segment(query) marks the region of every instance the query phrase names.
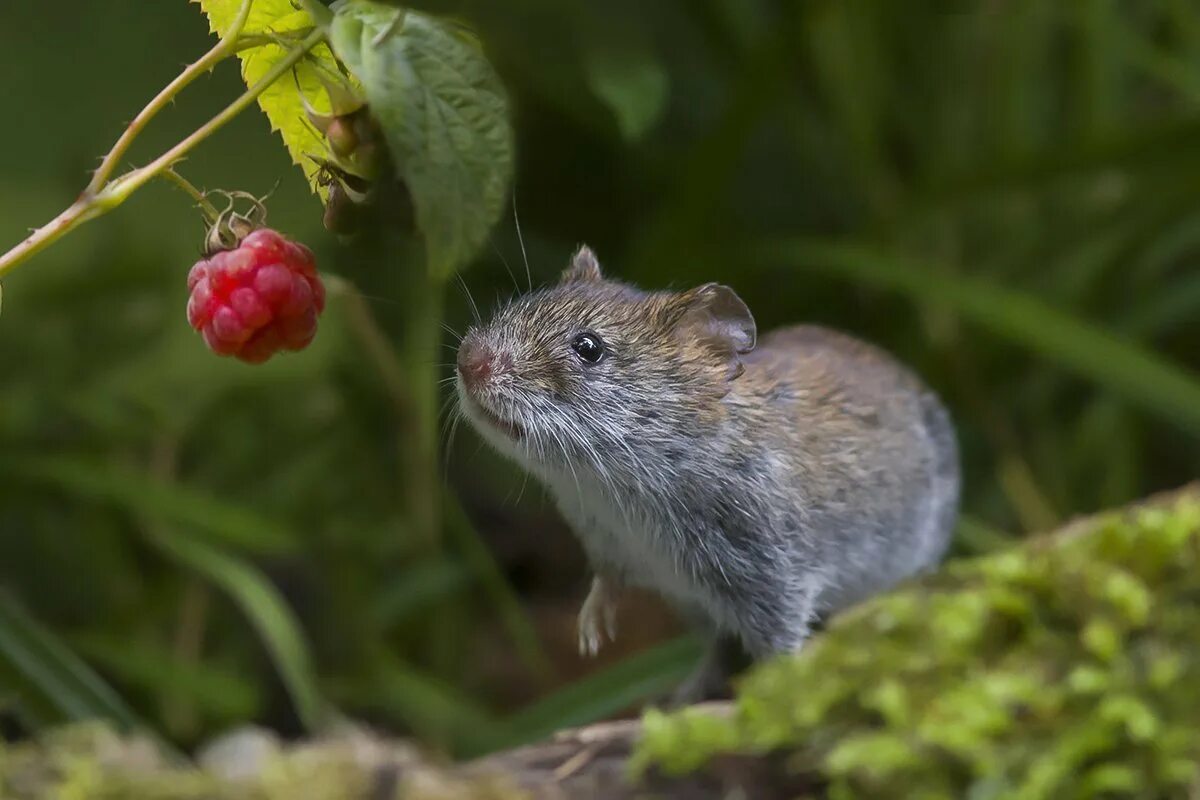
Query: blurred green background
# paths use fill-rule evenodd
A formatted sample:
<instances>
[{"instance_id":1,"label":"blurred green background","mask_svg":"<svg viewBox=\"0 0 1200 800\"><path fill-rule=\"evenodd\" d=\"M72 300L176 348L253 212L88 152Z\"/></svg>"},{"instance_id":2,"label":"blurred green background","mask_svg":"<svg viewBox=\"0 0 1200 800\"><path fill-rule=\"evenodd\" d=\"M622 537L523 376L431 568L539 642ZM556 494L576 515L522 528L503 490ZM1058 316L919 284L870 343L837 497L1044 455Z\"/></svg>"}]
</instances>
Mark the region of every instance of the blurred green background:
<instances>
[{"instance_id":1,"label":"blurred green background","mask_svg":"<svg viewBox=\"0 0 1200 800\"><path fill-rule=\"evenodd\" d=\"M982 552L1082 513L1189 481L1200 463L1200 11L1191 0L809 0L608 1L466 0L421 6L457 14L477 29L512 94L519 159L514 196L534 284L552 280L578 242L591 243L612 275L654 287L727 281L747 300L763 329L800 320L831 324L884 345L922 373L952 406L963 445L967 490L957 555ZM650 599L623 615L622 638L594 664L574 655L574 614L588 584L582 555L538 488L460 429L441 457L447 490L437 542L416 535L404 499L412 434L399 424L388 381L406 380L366 328L403 348L411 258L342 245L321 227L321 208L260 114L252 109L204 145L179 169L198 185L273 194L269 223L313 247L324 270L353 278L367 305L335 297L310 350L254 368L212 357L184 321L185 274L200 252L202 226L187 197L166 184L149 186L113 215L86 226L5 280L0 348L0 723L8 736L98 713L149 726L185 749L246 720L298 735L340 712L466 755L630 708L685 673L697 648ZM182 0L43 3L11 0L0 9L0 245L8 247L70 202L127 120L211 40L198 8ZM446 297L446 325L460 333L470 321L467 288L485 311L526 278L513 216ZM236 68L225 63L156 122L132 154L139 162L186 134L242 90ZM449 377L453 337L428 359Z\"/></svg>"}]
</instances>

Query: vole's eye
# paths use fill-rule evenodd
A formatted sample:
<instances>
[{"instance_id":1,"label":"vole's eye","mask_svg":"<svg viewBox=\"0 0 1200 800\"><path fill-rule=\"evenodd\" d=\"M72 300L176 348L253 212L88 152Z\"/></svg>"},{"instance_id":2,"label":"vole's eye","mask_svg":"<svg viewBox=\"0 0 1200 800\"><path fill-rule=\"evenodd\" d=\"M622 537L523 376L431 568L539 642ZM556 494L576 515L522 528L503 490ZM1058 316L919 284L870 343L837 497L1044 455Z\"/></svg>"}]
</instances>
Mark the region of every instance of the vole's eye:
<instances>
[{"instance_id":1,"label":"vole's eye","mask_svg":"<svg viewBox=\"0 0 1200 800\"><path fill-rule=\"evenodd\" d=\"M572 348L583 361L594 364L602 360L606 354L606 349L601 339L593 333L580 333L572 341Z\"/></svg>"}]
</instances>

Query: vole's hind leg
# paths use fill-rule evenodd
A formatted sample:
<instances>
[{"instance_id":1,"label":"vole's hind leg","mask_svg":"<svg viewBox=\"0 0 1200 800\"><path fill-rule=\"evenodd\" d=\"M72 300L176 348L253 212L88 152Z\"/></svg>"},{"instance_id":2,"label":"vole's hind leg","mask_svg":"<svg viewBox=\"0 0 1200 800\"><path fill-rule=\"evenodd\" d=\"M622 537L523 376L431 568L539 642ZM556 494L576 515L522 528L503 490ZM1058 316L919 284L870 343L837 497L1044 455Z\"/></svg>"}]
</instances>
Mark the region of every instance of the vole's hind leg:
<instances>
[{"instance_id":1,"label":"vole's hind leg","mask_svg":"<svg viewBox=\"0 0 1200 800\"><path fill-rule=\"evenodd\" d=\"M737 635L715 632L708 651L698 667L672 694L668 702L673 708L729 695L729 680L753 662L775 655L799 652L817 618L817 600L822 584L813 579L801 586L779 584L773 589L768 581L742 592L732 592L726 596L732 616L739 628Z\"/></svg>"},{"instance_id":2,"label":"vole's hind leg","mask_svg":"<svg viewBox=\"0 0 1200 800\"><path fill-rule=\"evenodd\" d=\"M773 592L762 591L741 599L738 617L742 627L741 636L747 650L755 661L775 655L798 652L805 642L818 618L817 599L820 595L822 585L814 581L806 585Z\"/></svg>"},{"instance_id":3,"label":"vole's hind leg","mask_svg":"<svg viewBox=\"0 0 1200 800\"><path fill-rule=\"evenodd\" d=\"M617 628L617 620L616 616L620 585L616 579L610 576L598 575L593 578L589 593L581 608L578 619L579 648L581 655L594 656L598 654L604 637L610 642L615 640Z\"/></svg>"},{"instance_id":4,"label":"vole's hind leg","mask_svg":"<svg viewBox=\"0 0 1200 800\"><path fill-rule=\"evenodd\" d=\"M670 709L730 696L730 680L749 665L751 660L740 642L733 636L721 634L711 641L701 661L690 675L672 693L665 702Z\"/></svg>"}]
</instances>

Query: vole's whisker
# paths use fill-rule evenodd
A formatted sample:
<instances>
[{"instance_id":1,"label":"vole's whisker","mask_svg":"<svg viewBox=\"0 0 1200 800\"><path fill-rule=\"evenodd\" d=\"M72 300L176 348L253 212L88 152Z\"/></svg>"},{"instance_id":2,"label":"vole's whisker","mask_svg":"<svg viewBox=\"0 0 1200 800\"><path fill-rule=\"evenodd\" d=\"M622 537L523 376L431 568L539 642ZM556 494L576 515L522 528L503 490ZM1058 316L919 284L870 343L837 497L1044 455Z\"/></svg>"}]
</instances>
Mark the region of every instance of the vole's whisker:
<instances>
[{"instance_id":1,"label":"vole's whisker","mask_svg":"<svg viewBox=\"0 0 1200 800\"><path fill-rule=\"evenodd\" d=\"M452 405L457 403L458 398L456 393L450 393L442 402L439 409L438 415L440 419Z\"/></svg>"},{"instance_id":2,"label":"vole's whisker","mask_svg":"<svg viewBox=\"0 0 1200 800\"><path fill-rule=\"evenodd\" d=\"M559 431L552 428L549 432L557 445L565 456L565 460L571 473L577 489L577 493L582 497L582 489L576 469L568 447L563 441Z\"/></svg>"},{"instance_id":3,"label":"vole's whisker","mask_svg":"<svg viewBox=\"0 0 1200 800\"><path fill-rule=\"evenodd\" d=\"M483 322L477 305L465 281L459 272L455 276L467 299L472 310L473 316L477 324L482 326Z\"/></svg>"},{"instance_id":4,"label":"vole's whisker","mask_svg":"<svg viewBox=\"0 0 1200 800\"><path fill-rule=\"evenodd\" d=\"M519 504L524 494L527 484L528 484L529 474L528 470L522 470L523 476L519 491L513 505Z\"/></svg>"},{"instance_id":5,"label":"vole's whisker","mask_svg":"<svg viewBox=\"0 0 1200 800\"><path fill-rule=\"evenodd\" d=\"M442 450L443 456L443 483L449 483L449 469L455 438L459 423L464 415L460 405L456 403L452 409L452 412L448 419L449 424L447 435L444 428L443 432L445 435L445 443Z\"/></svg>"},{"instance_id":6,"label":"vole's whisker","mask_svg":"<svg viewBox=\"0 0 1200 800\"><path fill-rule=\"evenodd\" d=\"M513 214L515 227L526 271L529 291L533 291L531 272L529 262L521 229L519 219L515 186L513 192Z\"/></svg>"},{"instance_id":7,"label":"vole's whisker","mask_svg":"<svg viewBox=\"0 0 1200 800\"><path fill-rule=\"evenodd\" d=\"M516 277L499 247L496 244L494 240L489 239L493 250L501 261L506 271L513 283L515 289L519 294L521 290Z\"/></svg>"}]
</instances>

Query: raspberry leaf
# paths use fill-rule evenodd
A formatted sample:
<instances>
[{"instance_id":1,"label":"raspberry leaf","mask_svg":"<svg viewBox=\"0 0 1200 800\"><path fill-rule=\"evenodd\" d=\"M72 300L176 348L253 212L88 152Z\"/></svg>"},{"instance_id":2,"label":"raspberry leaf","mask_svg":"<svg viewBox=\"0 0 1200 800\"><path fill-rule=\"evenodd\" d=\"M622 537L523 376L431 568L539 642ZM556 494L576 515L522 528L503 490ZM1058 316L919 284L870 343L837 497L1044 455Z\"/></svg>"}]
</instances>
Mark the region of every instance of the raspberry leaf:
<instances>
[{"instance_id":1,"label":"raspberry leaf","mask_svg":"<svg viewBox=\"0 0 1200 800\"><path fill-rule=\"evenodd\" d=\"M338 7L330 32L334 51L361 83L374 117L382 128L398 174L413 198L418 226L424 238L431 274L445 278L464 265L481 247L504 208L513 165L513 139L505 90L476 39L460 26L432 16L367 0L348 0Z\"/></svg>"},{"instance_id":2,"label":"raspberry leaf","mask_svg":"<svg viewBox=\"0 0 1200 800\"><path fill-rule=\"evenodd\" d=\"M638 141L656 125L664 112L669 91L669 79L665 68L655 52L650 38L636 14L620 13L608 6L583 4L574 19L575 23L574 33L578 42L586 81L593 94L609 108L621 134L628 142ZM620 8L626 12L630 3L626 2Z\"/></svg>"},{"instance_id":3,"label":"raspberry leaf","mask_svg":"<svg viewBox=\"0 0 1200 800\"><path fill-rule=\"evenodd\" d=\"M274 129L280 133L294 163L301 167L312 189L324 198L328 189L318 185L316 178L319 166L306 156L325 152L324 142L306 122L304 97L311 107L322 113L329 112L329 100L318 75L323 71L330 75L338 74L338 66L328 46L321 44L312 50L308 58L295 66L295 81L290 76L278 80L261 94L257 101ZM306 11L296 9L291 0L255 0L242 35L271 34L285 39L296 32L311 29L315 23ZM242 51L239 55L244 81L251 87L288 53L286 44L269 43ZM223 35L229 30L241 5L241 0L195 0L207 16L212 32Z\"/></svg>"}]
</instances>

